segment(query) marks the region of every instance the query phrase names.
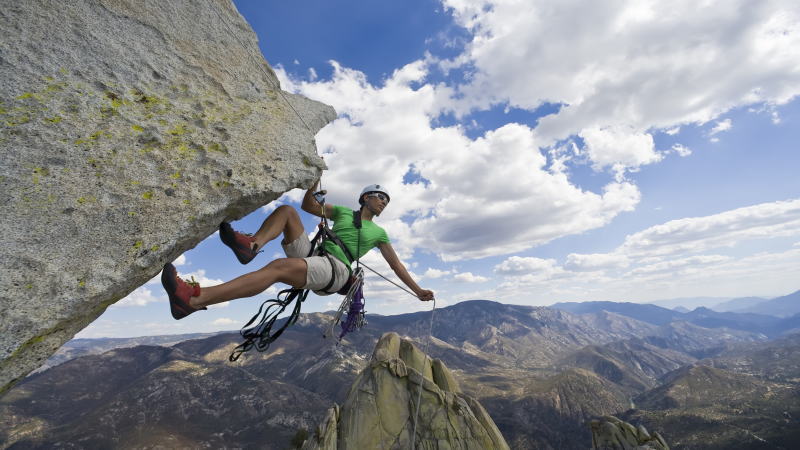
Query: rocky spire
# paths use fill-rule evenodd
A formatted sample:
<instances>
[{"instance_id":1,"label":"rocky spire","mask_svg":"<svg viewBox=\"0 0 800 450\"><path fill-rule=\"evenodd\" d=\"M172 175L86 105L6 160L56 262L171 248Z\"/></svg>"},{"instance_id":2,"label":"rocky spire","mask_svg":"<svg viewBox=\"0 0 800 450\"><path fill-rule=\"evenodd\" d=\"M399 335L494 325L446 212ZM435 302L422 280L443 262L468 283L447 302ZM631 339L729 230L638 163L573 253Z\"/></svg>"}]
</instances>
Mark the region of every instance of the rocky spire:
<instances>
[{"instance_id":1,"label":"rocky spire","mask_svg":"<svg viewBox=\"0 0 800 450\"><path fill-rule=\"evenodd\" d=\"M416 449L509 449L508 445L485 409L475 400L462 393L455 378L441 361L428 357L407 339L403 339L397 333L391 332L383 335L376 346L369 364L360 374L353 384L343 405L331 408L323 422L305 443L302 449L407 449L412 447L412 438ZM419 411L415 433L415 421L418 405ZM422 386L421 402L417 403Z\"/></svg>"},{"instance_id":2,"label":"rocky spire","mask_svg":"<svg viewBox=\"0 0 800 450\"><path fill-rule=\"evenodd\" d=\"M281 91L277 78L261 55L256 36L230 0L135 0L76 0L68 2L45 0L33 2L4 2L0 22L3 39L0 62L0 204L3 208L0 226L0 394L31 371L111 305L156 275L163 266L213 233L221 221L239 218L296 187L310 187L325 166L316 153L314 133L337 116L332 107Z\"/></svg>"}]
</instances>

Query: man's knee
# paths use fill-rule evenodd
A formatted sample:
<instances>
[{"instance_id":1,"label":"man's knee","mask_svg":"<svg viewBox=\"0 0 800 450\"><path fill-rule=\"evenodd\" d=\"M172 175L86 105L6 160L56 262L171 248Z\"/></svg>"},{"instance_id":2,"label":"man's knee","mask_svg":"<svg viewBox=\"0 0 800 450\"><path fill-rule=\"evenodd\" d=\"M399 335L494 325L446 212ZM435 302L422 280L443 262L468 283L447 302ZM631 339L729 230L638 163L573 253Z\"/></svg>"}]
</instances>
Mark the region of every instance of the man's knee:
<instances>
[{"instance_id":1,"label":"man's knee","mask_svg":"<svg viewBox=\"0 0 800 450\"><path fill-rule=\"evenodd\" d=\"M282 232L284 233L284 238L282 242L285 245L291 243L305 231L299 214L295 208L287 205L282 205L275 210L274 214L280 214L285 220Z\"/></svg>"},{"instance_id":2,"label":"man's knee","mask_svg":"<svg viewBox=\"0 0 800 450\"><path fill-rule=\"evenodd\" d=\"M279 258L272 261L260 270L267 270L282 274L305 273L307 269L307 264L303 258Z\"/></svg>"},{"instance_id":3,"label":"man's knee","mask_svg":"<svg viewBox=\"0 0 800 450\"><path fill-rule=\"evenodd\" d=\"M260 270L271 272L275 276L278 281L296 286L298 285L302 286L305 282L307 271L307 264L305 260L301 258L277 258Z\"/></svg>"},{"instance_id":4,"label":"man's knee","mask_svg":"<svg viewBox=\"0 0 800 450\"><path fill-rule=\"evenodd\" d=\"M299 221L299 214L295 208L289 205L283 205L276 208L275 213L277 214L284 215L288 217L297 218Z\"/></svg>"}]
</instances>

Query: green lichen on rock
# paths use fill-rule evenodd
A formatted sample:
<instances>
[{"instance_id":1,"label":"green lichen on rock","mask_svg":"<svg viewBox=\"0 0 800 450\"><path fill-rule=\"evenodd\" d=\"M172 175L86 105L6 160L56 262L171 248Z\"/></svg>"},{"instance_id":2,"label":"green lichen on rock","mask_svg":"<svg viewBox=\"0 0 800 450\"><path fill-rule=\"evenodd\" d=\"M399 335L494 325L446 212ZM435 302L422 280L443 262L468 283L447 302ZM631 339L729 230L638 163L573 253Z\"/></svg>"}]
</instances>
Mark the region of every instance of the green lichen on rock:
<instances>
[{"instance_id":1,"label":"green lichen on rock","mask_svg":"<svg viewBox=\"0 0 800 450\"><path fill-rule=\"evenodd\" d=\"M32 179L33 184L35 185L39 184L41 177L45 177L49 175L49 171L47 168L39 167L35 167L32 172L33 172Z\"/></svg>"}]
</instances>

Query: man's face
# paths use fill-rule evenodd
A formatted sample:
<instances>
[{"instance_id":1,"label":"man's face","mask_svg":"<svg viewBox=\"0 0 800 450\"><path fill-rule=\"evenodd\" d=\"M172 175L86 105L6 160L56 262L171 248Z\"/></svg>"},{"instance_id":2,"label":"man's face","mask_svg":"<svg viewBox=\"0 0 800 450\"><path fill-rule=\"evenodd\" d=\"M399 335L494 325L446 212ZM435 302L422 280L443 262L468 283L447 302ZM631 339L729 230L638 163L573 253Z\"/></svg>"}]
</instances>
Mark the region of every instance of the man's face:
<instances>
[{"instance_id":1,"label":"man's face","mask_svg":"<svg viewBox=\"0 0 800 450\"><path fill-rule=\"evenodd\" d=\"M365 203L368 208L371 212L377 216L379 216L389 203L389 198L385 194L381 193L371 193L365 195Z\"/></svg>"}]
</instances>

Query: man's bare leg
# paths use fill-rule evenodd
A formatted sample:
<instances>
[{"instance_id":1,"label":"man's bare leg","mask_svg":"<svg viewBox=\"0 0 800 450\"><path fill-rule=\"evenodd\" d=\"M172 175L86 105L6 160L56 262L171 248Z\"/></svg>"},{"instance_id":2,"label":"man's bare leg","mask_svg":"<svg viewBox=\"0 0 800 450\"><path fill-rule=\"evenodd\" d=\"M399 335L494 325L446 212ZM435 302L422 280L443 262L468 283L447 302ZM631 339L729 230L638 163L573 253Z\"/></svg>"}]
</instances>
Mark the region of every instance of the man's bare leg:
<instances>
[{"instance_id":1,"label":"man's bare leg","mask_svg":"<svg viewBox=\"0 0 800 450\"><path fill-rule=\"evenodd\" d=\"M171 279L177 276L174 266L166 264L162 276L162 282L170 297L170 303L174 318L179 319L191 313L187 308L198 309L210 305L259 294L275 283L282 282L298 288L306 285L307 263L301 258L281 258L270 263L261 269L241 276L235 279L217 286L205 287L200 288L200 295L187 298L193 291L184 281ZM259 248L283 233L285 243L293 242L305 232L298 213L294 208L286 205L279 207L266 218L255 235L253 244Z\"/></svg>"},{"instance_id":2,"label":"man's bare leg","mask_svg":"<svg viewBox=\"0 0 800 450\"><path fill-rule=\"evenodd\" d=\"M266 218L259 229L253 236L255 239L254 243L260 249L268 242L274 239L283 233L284 237L282 242L285 244L291 243L301 235L305 231L298 213L292 206L284 205L279 207Z\"/></svg>"},{"instance_id":3,"label":"man's bare leg","mask_svg":"<svg viewBox=\"0 0 800 450\"><path fill-rule=\"evenodd\" d=\"M191 307L198 308L225 302L235 299L255 296L277 282L285 283L297 288L302 287L306 284L307 270L307 262L301 258L281 258L273 261L261 269L241 276L218 286L202 287L199 297L191 297L190 301Z\"/></svg>"}]
</instances>

